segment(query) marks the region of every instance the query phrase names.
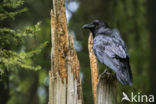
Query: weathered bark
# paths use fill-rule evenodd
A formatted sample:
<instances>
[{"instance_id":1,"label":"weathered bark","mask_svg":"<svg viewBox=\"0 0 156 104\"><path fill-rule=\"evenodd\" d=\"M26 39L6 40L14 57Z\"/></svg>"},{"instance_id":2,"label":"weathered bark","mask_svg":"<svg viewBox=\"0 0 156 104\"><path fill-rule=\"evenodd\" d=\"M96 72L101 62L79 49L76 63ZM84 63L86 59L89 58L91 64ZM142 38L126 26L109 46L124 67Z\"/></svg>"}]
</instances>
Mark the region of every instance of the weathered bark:
<instances>
[{"instance_id":1,"label":"weathered bark","mask_svg":"<svg viewBox=\"0 0 156 104\"><path fill-rule=\"evenodd\" d=\"M88 40L88 46L90 61L91 72L92 80L92 88L94 100L94 104L96 104L96 89L98 81L98 72L97 61L92 48L93 44L93 38L91 33Z\"/></svg>"},{"instance_id":2,"label":"weathered bark","mask_svg":"<svg viewBox=\"0 0 156 104\"><path fill-rule=\"evenodd\" d=\"M99 78L99 81L97 87L97 99L96 104L117 104L117 94L116 81L114 77L110 74L111 75L104 73L102 73Z\"/></svg>"},{"instance_id":3,"label":"weathered bark","mask_svg":"<svg viewBox=\"0 0 156 104\"><path fill-rule=\"evenodd\" d=\"M51 32L52 42L51 61L51 70L49 73L49 104L82 104L82 96L81 85L79 69L79 63L76 52L73 46L73 38L70 36L68 39L68 33L66 19L65 13L64 0L53 0L53 9L51 12L51 26L52 34Z\"/></svg>"},{"instance_id":4,"label":"weathered bark","mask_svg":"<svg viewBox=\"0 0 156 104\"><path fill-rule=\"evenodd\" d=\"M82 94L81 83L80 79L79 64L79 60L78 60L76 52L73 46L73 40L72 36L69 36L69 50L71 50L67 52L69 52L68 55L68 61L67 66L68 64L68 70L67 68L68 72L68 76L67 80L68 78L67 93L67 104L82 104Z\"/></svg>"},{"instance_id":5,"label":"weathered bark","mask_svg":"<svg viewBox=\"0 0 156 104\"><path fill-rule=\"evenodd\" d=\"M91 67L92 81L93 94L94 98L94 104L116 104L117 102L116 84L116 80L110 73L106 72L103 73L99 75L99 81L98 78L98 72L97 61L95 56L93 52L92 45L93 47L93 39L92 34L90 34L88 42L89 53L90 57L90 65Z\"/></svg>"}]
</instances>

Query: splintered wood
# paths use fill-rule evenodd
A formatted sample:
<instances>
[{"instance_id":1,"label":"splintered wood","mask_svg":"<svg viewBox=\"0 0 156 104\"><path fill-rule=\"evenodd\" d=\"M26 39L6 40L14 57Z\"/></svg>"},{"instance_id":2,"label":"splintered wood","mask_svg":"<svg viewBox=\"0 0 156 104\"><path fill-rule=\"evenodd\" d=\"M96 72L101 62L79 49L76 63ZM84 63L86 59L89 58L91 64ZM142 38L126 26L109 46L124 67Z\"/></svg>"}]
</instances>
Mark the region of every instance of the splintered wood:
<instances>
[{"instance_id":1,"label":"splintered wood","mask_svg":"<svg viewBox=\"0 0 156 104\"><path fill-rule=\"evenodd\" d=\"M92 49L93 45L93 37L91 33L88 40L88 46L90 61L91 72L92 80L92 87L94 100L94 104L96 104L96 89L98 81L98 72L97 61L93 51L93 47Z\"/></svg>"},{"instance_id":2,"label":"splintered wood","mask_svg":"<svg viewBox=\"0 0 156 104\"><path fill-rule=\"evenodd\" d=\"M117 104L117 88L116 83L117 85L115 78L114 79L112 75L108 75L104 73L102 73L99 78L99 81L97 87L97 94L96 92L97 99L96 104Z\"/></svg>"},{"instance_id":3,"label":"splintered wood","mask_svg":"<svg viewBox=\"0 0 156 104\"><path fill-rule=\"evenodd\" d=\"M73 45L73 40L72 36L68 36L67 24L66 19L64 3L64 0L53 0L53 10L51 10L51 38L52 42L51 59L51 71L49 71L49 104L82 104L82 93L80 76L79 67L79 60L78 60L76 52Z\"/></svg>"},{"instance_id":4,"label":"splintered wood","mask_svg":"<svg viewBox=\"0 0 156 104\"><path fill-rule=\"evenodd\" d=\"M79 63L76 52L73 45L73 37L71 36L69 36L69 49L70 51L68 53L68 64L67 62L68 68L68 83L67 87L68 85L67 90L67 104L82 104L82 92L81 85L80 76L79 67Z\"/></svg>"},{"instance_id":5,"label":"splintered wood","mask_svg":"<svg viewBox=\"0 0 156 104\"><path fill-rule=\"evenodd\" d=\"M88 46L90 61L91 72L92 78L92 87L94 100L94 104L116 104L117 99L117 95L116 90L117 92L116 84L116 80L113 76L112 74L103 73L99 75L99 79L98 76L98 67L96 57L94 54L93 50L92 46L93 48L93 37L91 33L88 40Z\"/></svg>"},{"instance_id":6,"label":"splintered wood","mask_svg":"<svg viewBox=\"0 0 156 104\"><path fill-rule=\"evenodd\" d=\"M67 77L66 62L65 55L67 54L68 40L68 36L66 20L64 4L64 0L53 0L53 6L54 8L55 9L51 10L51 20L52 36L52 54L56 54L54 55L52 55L52 59L54 63L53 63L55 68L52 68L55 75L57 71L58 71L61 77L63 82L64 82L66 77ZM59 62L61 64L57 65L59 64L55 62ZM56 56L58 57L55 57Z\"/></svg>"}]
</instances>

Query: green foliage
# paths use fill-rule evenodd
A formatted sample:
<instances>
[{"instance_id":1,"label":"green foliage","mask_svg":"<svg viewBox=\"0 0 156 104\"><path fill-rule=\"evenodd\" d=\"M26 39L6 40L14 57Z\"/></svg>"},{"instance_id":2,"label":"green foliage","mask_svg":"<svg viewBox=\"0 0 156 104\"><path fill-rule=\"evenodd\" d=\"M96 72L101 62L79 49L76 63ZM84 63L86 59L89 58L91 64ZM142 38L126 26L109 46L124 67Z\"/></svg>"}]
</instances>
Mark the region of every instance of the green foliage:
<instances>
[{"instance_id":1,"label":"green foliage","mask_svg":"<svg viewBox=\"0 0 156 104\"><path fill-rule=\"evenodd\" d=\"M44 43L40 45L40 46L33 50L29 52L25 52L23 48L24 48L24 42L26 45L26 39L31 38L33 38L36 33L40 30L39 26L39 22L38 24L32 27L27 27L24 32L18 32L14 30L7 28L1 28L0 33L3 33L1 34L5 36L3 37L1 37L1 42L0 57L0 62L2 67L0 68L0 72L3 73L4 73L4 70L9 70L9 69L13 70L18 68L19 67L26 69L37 70L42 68L39 66L32 66L31 57L41 52L41 51L47 44L47 42ZM21 45L20 50L19 50L14 51L9 49L5 49L2 47L9 45L11 45L12 47L12 43L14 44L13 46L17 46L17 44L19 44ZM13 37L12 38L10 37L11 33ZM6 34L7 33L9 34ZM14 47L13 48L14 50ZM4 68L6 69L3 69Z\"/></svg>"},{"instance_id":2,"label":"green foliage","mask_svg":"<svg viewBox=\"0 0 156 104\"><path fill-rule=\"evenodd\" d=\"M50 68L50 52L51 48L50 35L50 25L49 12L45 12L45 11L50 11L50 9L48 10L47 9L48 6L42 5L45 3L51 6L51 3L45 2L41 0L38 1L30 0L24 2L23 0L4 0L0 2L0 59L0 86L4 85L4 92L0 88L0 103L15 104L43 104L47 103L48 95L48 71ZM32 8L39 5L40 5L40 9ZM30 10L28 12L28 8L24 8L28 6ZM37 21L43 21L42 24ZM47 18L40 18L44 16ZM47 13L46 15L43 13ZM39 14L38 12L39 9Z\"/></svg>"},{"instance_id":3,"label":"green foliage","mask_svg":"<svg viewBox=\"0 0 156 104\"><path fill-rule=\"evenodd\" d=\"M0 16L2 17L0 20L0 24L1 22L2 26L0 29L0 35L1 33L0 42L0 64L1 62L0 69L0 73L4 73L4 70L11 70L18 69L18 67L20 67L26 69L37 70L42 68L39 66L32 66L31 57L35 55L36 54L40 53L41 49L42 49L46 46L47 42L42 44L41 46L29 52L24 52L26 51L22 48L27 48L23 45L27 43L26 39L33 38L40 30L39 25L41 24L39 23L38 23L34 26L25 27L27 28L23 31L11 29L9 25L7 26L5 26L5 20L14 19L16 15L21 13L24 12L25 12L26 8L18 9L22 4L23 6L24 1L20 0L4 0L2 4L1 2L0 9L1 7ZM8 48L5 48L6 47Z\"/></svg>"},{"instance_id":4,"label":"green foliage","mask_svg":"<svg viewBox=\"0 0 156 104\"><path fill-rule=\"evenodd\" d=\"M19 8L23 5L24 1L22 0L2 0L0 6L0 15L1 19L0 17L0 22L5 20L8 19L14 19L16 15L17 15L23 12L27 11L27 9L26 8L18 9Z\"/></svg>"},{"instance_id":5,"label":"green foliage","mask_svg":"<svg viewBox=\"0 0 156 104\"><path fill-rule=\"evenodd\" d=\"M37 43L39 44L35 44L32 42L35 42L37 38L40 34L41 23L39 21L36 25L32 26L28 26L25 24L21 26L18 30L15 23L18 16L22 13L27 11L27 8L24 7L24 1L22 0L4 0L0 1L0 53L0 103L5 104L8 102L8 104L19 104L23 103L23 100L26 104L30 103L27 101L33 101L29 98L31 98L31 91L33 94L37 94L38 77L37 70L41 69L41 65L34 61L34 58L39 56L42 52L42 51L48 44L48 42L44 40L44 41ZM34 85L36 90L32 90L32 89ZM30 96L27 98L26 100L26 96ZM19 96L18 98L16 97Z\"/></svg>"},{"instance_id":6,"label":"green foliage","mask_svg":"<svg viewBox=\"0 0 156 104\"><path fill-rule=\"evenodd\" d=\"M1 50L0 51L0 56L1 54L0 58L1 57L0 61L2 65L4 65L3 67L7 68L3 70L1 67L1 70L0 70L3 75L4 71L4 70L8 69L9 71L9 69L13 70L18 68L16 67L21 67L21 68L33 70L38 70L42 68L39 66L32 66L32 62L31 57L35 55L36 54L40 53L41 49L43 49L47 44L47 42L46 42L41 45L41 46L34 50L30 52L23 52L17 53L13 51Z\"/></svg>"}]
</instances>

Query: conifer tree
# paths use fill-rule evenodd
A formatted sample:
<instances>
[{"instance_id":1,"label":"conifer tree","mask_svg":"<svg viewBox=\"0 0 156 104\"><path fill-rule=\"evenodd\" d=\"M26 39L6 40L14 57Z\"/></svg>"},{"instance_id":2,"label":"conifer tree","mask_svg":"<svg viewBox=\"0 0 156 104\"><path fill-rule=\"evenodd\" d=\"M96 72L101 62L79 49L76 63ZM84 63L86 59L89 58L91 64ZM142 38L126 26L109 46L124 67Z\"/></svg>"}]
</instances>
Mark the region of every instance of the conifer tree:
<instances>
[{"instance_id":1,"label":"conifer tree","mask_svg":"<svg viewBox=\"0 0 156 104\"><path fill-rule=\"evenodd\" d=\"M9 98L9 78L11 74L11 72L16 71L18 71L18 69L24 69L37 70L42 68L39 66L33 66L32 64L31 57L40 52L42 48L46 46L46 43L41 44L40 46L32 51L26 52L25 45L28 41L29 38L33 38L37 33L40 30L39 25L41 23L37 23L35 26L27 27L23 30L16 29L11 25L14 21L17 15L27 11L27 9L23 7L24 1L22 0L4 0L0 1L0 100L1 104L6 104Z\"/></svg>"}]
</instances>

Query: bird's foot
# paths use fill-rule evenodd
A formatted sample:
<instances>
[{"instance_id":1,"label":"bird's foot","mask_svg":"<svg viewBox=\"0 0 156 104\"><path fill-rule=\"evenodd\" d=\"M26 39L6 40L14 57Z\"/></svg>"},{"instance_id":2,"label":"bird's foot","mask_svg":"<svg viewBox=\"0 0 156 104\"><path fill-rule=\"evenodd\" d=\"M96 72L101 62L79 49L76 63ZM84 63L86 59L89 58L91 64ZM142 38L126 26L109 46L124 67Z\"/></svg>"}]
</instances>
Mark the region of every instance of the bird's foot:
<instances>
[{"instance_id":1,"label":"bird's foot","mask_svg":"<svg viewBox=\"0 0 156 104\"><path fill-rule=\"evenodd\" d=\"M106 68L102 74L106 74L108 71Z\"/></svg>"},{"instance_id":2,"label":"bird's foot","mask_svg":"<svg viewBox=\"0 0 156 104\"><path fill-rule=\"evenodd\" d=\"M106 70L108 69L105 69L104 72L99 75L99 78L103 78L107 77L108 79L111 78L112 78L112 77L111 73Z\"/></svg>"}]
</instances>

